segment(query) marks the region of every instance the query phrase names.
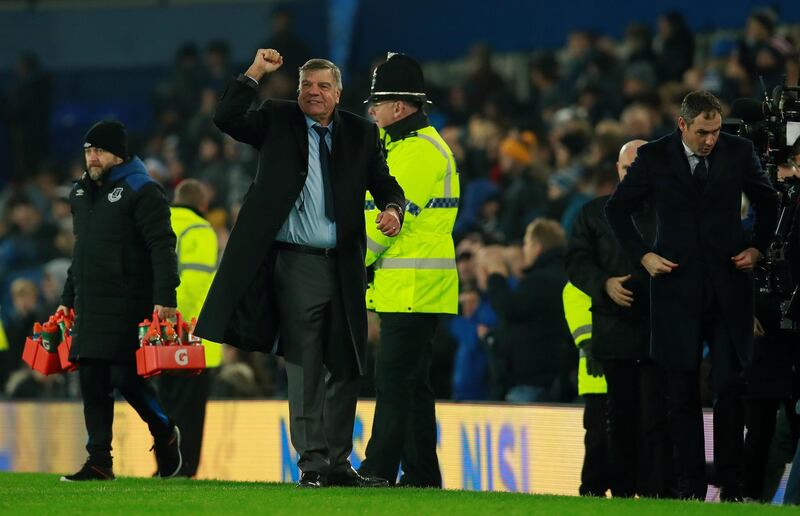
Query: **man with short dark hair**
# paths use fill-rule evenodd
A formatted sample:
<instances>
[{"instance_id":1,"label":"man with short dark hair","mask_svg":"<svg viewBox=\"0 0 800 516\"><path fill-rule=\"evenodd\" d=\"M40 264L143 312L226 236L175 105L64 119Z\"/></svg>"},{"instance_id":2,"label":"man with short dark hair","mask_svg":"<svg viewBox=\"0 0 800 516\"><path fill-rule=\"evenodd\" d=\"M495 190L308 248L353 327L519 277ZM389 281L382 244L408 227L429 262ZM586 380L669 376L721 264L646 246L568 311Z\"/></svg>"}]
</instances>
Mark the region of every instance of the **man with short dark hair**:
<instances>
[{"instance_id":1,"label":"man with short dark hair","mask_svg":"<svg viewBox=\"0 0 800 516\"><path fill-rule=\"evenodd\" d=\"M620 242L636 263L641 263L650 275L651 351L652 358L667 370L670 433L676 449L676 470L680 497L704 499L707 491L701 403L698 378L704 340L710 346L712 368L709 384L717 394L714 410L714 460L723 500L742 500L743 407L742 403L743 373L751 357L754 309L752 270L768 246L777 217L777 195L763 171L750 141L721 132L721 105L708 91L693 91L684 98L676 132L641 147L626 176L606 205L606 216ZM657 237L654 243L647 242L637 230L632 215L650 202L657 215ZM748 195L756 215L753 237L749 239L740 222L741 193Z\"/></svg>"},{"instance_id":2,"label":"man with short dark hair","mask_svg":"<svg viewBox=\"0 0 800 516\"><path fill-rule=\"evenodd\" d=\"M342 89L341 73L335 64L325 59L311 59L300 68L297 101L268 100L257 110L248 109L257 96L258 82L283 66L283 57L275 49L259 49L248 71L228 83L213 119L223 132L260 150L259 171L246 196L196 328L199 336L251 351L274 351L279 345L287 363L291 443L299 454L300 487L389 485L385 480L365 479L352 469L349 459L359 383L365 361L367 322L364 294L366 290L364 197L369 189L380 211L374 223L383 236L397 237L402 224L405 201L402 189L388 172L375 125L361 117L337 109Z\"/></svg>"},{"instance_id":3,"label":"man with short dark hair","mask_svg":"<svg viewBox=\"0 0 800 516\"><path fill-rule=\"evenodd\" d=\"M69 198L74 222L75 246L73 258L58 311L66 313L70 307L75 309L75 322L72 332L71 360L78 363L88 440L89 458L79 472L61 478L65 481L113 480L111 449L114 408L113 389L117 389L148 425L155 441L154 448L160 477L171 477L178 473L181 463L179 429L160 406L154 388L136 373L135 352L138 348L137 325L155 311L161 319L175 317L178 280L174 234L170 225L169 205L161 186L150 177L142 161L129 155L126 128L118 121L100 121L86 133L84 148L87 169L82 178L75 182Z\"/></svg>"}]
</instances>

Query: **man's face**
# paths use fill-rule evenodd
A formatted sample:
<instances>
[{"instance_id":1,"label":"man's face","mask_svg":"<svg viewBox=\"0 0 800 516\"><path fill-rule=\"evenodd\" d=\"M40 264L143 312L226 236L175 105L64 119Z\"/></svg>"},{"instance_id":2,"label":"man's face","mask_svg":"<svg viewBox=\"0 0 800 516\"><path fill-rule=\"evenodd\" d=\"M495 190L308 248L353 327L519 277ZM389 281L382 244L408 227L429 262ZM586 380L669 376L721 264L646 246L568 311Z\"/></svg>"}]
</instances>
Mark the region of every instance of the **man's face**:
<instances>
[{"instance_id":1,"label":"man's face","mask_svg":"<svg viewBox=\"0 0 800 516\"><path fill-rule=\"evenodd\" d=\"M90 147L84 149L87 170L92 180L98 181L107 170L123 162L121 158L104 149L97 147Z\"/></svg>"},{"instance_id":2,"label":"man's face","mask_svg":"<svg viewBox=\"0 0 800 516\"><path fill-rule=\"evenodd\" d=\"M397 103L397 101L387 100L381 100L371 104L368 111L370 115L378 126L379 128L384 128L396 121L394 114Z\"/></svg>"},{"instance_id":3,"label":"man's face","mask_svg":"<svg viewBox=\"0 0 800 516\"><path fill-rule=\"evenodd\" d=\"M316 121L327 125L336 106L339 102L341 91L337 86L331 69L306 71L302 76L298 96L298 102L301 109L305 114Z\"/></svg>"},{"instance_id":4,"label":"man's face","mask_svg":"<svg viewBox=\"0 0 800 516\"><path fill-rule=\"evenodd\" d=\"M721 115L715 111L712 118L707 118L708 114L703 112L688 123L681 116L679 119L679 127L682 134L683 142L689 147L691 151L699 156L708 156L712 151L718 140L721 127Z\"/></svg>"}]
</instances>

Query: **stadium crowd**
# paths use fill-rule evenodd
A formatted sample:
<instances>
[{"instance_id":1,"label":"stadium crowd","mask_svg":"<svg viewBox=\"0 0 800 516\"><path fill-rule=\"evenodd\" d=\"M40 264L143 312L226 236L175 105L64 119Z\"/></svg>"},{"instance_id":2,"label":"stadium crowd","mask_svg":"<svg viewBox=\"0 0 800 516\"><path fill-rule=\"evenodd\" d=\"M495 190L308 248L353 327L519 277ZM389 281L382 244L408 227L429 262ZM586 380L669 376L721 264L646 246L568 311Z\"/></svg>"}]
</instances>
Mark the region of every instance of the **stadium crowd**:
<instances>
[{"instance_id":1,"label":"stadium crowd","mask_svg":"<svg viewBox=\"0 0 800 516\"><path fill-rule=\"evenodd\" d=\"M441 320L434 351L432 381L437 398L459 401L578 402L578 352L563 317L562 289L567 280L564 255L576 218L585 202L614 192L618 179L616 164L621 146L632 139L653 140L674 130L682 99L692 90L712 91L723 103L724 114L737 97L763 97L761 77L768 92L780 83L798 84L800 30L782 25L773 10L755 9L737 33L692 33L681 13L666 13L656 20L655 31L645 24L631 24L620 41L584 29L571 32L562 48L504 57L504 62L525 60L528 80L522 89L500 70L488 44L476 44L462 60L467 73L446 83L430 80L430 116L454 154L461 180L461 203L454 233L460 285L460 314ZM36 55L21 55L12 80L0 97L0 115L9 132L12 163L0 200L0 297L5 344L0 340L0 399L75 398L80 394L74 374L45 377L29 370L20 359L23 343L34 322L44 320L56 310L71 258L73 236L68 198L72 182L85 171L81 154L68 163L54 161L47 153L52 79ZM227 43L215 40L202 49L190 42L177 50L171 71L152 87L153 128L145 134L134 134L137 154L169 195L183 178L201 180L211 198L207 218L217 232L220 256L257 168L257 153L220 132L211 120L226 81L243 67L231 61ZM281 358L224 347L223 361L211 385L211 398L285 398L288 390ZM279 49L286 60L282 70L260 84L261 98L296 98L295 70L311 56L307 45L293 33L287 17L278 15L272 35L261 47ZM355 71L344 85L341 107L363 115L371 70ZM516 303L513 293L522 288L535 290L537 298ZM370 346L378 346L378 318L370 314ZM374 387L368 376L361 394L373 397ZM526 248L531 238L538 244L535 254ZM713 397L704 389L704 404L709 407ZM543 387L534 395L525 388L534 385Z\"/></svg>"}]
</instances>

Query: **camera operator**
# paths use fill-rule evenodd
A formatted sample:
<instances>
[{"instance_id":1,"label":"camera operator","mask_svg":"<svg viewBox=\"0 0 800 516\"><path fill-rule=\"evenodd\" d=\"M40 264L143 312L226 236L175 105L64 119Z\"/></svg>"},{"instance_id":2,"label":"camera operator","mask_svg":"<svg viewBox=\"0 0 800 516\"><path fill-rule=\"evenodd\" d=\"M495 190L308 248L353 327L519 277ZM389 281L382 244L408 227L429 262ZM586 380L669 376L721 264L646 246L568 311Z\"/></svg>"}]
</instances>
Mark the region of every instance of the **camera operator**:
<instances>
[{"instance_id":1,"label":"camera operator","mask_svg":"<svg viewBox=\"0 0 800 516\"><path fill-rule=\"evenodd\" d=\"M771 500L777 485L768 485L767 457L776 429L776 413L783 402L791 434L791 444L796 447L800 433L800 416L795 408L800 394L796 389L800 382L800 350L797 345L798 317L788 314L794 321L793 329L788 329L781 304L785 297L771 295L757 295L755 332L757 336L753 367L749 375L749 389L746 404L746 418L747 434L745 444L746 475L745 480L745 495L766 502ZM783 193L784 217L791 221L790 229L784 238L778 230L778 244L785 244L788 266L791 273L791 285L796 288L800 282L800 212L797 208L800 204L800 166L800 138L787 151L787 159L776 167L776 178L779 188ZM784 503L795 504L800 503L800 478L794 473L787 484ZM792 463L792 470L800 469L799 454ZM793 298L790 305L798 300Z\"/></svg>"},{"instance_id":2,"label":"camera operator","mask_svg":"<svg viewBox=\"0 0 800 516\"><path fill-rule=\"evenodd\" d=\"M793 445L797 440L799 423L795 409L796 393L791 392L797 380L797 346L793 345L800 316L798 299L791 298L800 278L800 232L798 202L800 198L800 173L796 164L800 156L800 103L798 99L800 88L783 85L774 88L770 97L765 88L764 101L746 98L735 100L731 115L739 119L734 133L752 140L760 160L779 194L780 216L773 230L771 240L764 260L755 270L755 309L753 358L746 372L745 415L746 436L744 446L744 497L767 502L771 500L777 487L776 479L782 475L783 463L775 466L781 471L768 471L768 457L776 426L776 414L782 402L785 406Z\"/></svg>"},{"instance_id":3,"label":"camera operator","mask_svg":"<svg viewBox=\"0 0 800 516\"><path fill-rule=\"evenodd\" d=\"M792 442L796 442L798 435L797 417L794 413L794 405L792 391L792 377L795 358L791 358L795 347L792 341L797 337L781 328L782 315L780 295L757 293L755 301L754 347L752 361L746 375L747 387L745 395L745 425L747 430L744 445L744 497L768 503L772 498L777 485L767 485L767 462L776 427L777 413L781 403L785 404L792 436Z\"/></svg>"}]
</instances>

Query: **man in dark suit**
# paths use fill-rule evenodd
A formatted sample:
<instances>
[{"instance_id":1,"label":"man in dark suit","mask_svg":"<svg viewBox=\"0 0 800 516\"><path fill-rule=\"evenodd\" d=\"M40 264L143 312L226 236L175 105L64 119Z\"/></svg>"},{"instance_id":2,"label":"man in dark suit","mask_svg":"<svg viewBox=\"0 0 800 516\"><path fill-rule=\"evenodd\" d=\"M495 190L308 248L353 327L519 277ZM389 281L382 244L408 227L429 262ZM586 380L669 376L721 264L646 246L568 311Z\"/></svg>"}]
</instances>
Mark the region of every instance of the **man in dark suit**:
<instances>
[{"instance_id":1,"label":"man in dark suit","mask_svg":"<svg viewBox=\"0 0 800 516\"><path fill-rule=\"evenodd\" d=\"M380 145L377 127L361 117L336 109L342 89L339 69L330 61L314 58L300 67L298 101L267 100L258 110L247 110L257 95L258 82L267 74L279 70L284 60L274 49L260 49L248 71L229 83L221 99L214 120L221 131L260 150L259 170L244 202L198 322L196 334L216 342L224 342L245 350L280 351L285 355L288 384L291 441L299 455L300 487L388 485L383 481L361 477L351 468L352 433L367 336L365 297L365 226L362 203L368 188L381 211L376 220L377 228L391 238L400 232L405 201L402 189L389 173Z\"/></svg>"},{"instance_id":2,"label":"man in dark suit","mask_svg":"<svg viewBox=\"0 0 800 516\"><path fill-rule=\"evenodd\" d=\"M743 423L742 373L751 356L753 325L753 267L767 249L777 216L777 195L763 171L750 141L721 132L721 105L711 93L697 91L689 93L682 102L678 131L641 147L636 159L606 206L606 215L618 239L635 260L643 265L651 277L651 356L667 370L670 433L676 449L676 470L680 497L704 499L706 492L703 428L698 374L704 340L709 343L712 367L709 383L717 395L714 407L714 460L723 500L741 500ZM653 205L657 218L657 239L652 246L641 237L631 216L648 201ZM748 239L740 221L741 193L746 194L755 209L756 218L752 241Z\"/></svg>"}]
</instances>

